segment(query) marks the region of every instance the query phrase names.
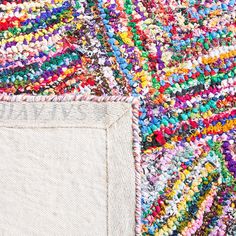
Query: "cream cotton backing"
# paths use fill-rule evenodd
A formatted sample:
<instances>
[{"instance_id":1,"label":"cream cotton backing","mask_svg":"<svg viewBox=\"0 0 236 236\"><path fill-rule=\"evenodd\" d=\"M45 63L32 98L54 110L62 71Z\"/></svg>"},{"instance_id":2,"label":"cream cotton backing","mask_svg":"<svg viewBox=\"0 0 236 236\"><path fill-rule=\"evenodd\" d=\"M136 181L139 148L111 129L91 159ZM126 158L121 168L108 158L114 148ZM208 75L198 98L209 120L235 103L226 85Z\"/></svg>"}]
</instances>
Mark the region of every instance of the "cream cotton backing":
<instances>
[{"instance_id":1,"label":"cream cotton backing","mask_svg":"<svg viewBox=\"0 0 236 236\"><path fill-rule=\"evenodd\" d=\"M132 109L131 104L123 102L105 102L99 103L91 101L73 101L69 102L12 102L0 102L0 178L0 235L45 236L57 235L64 236L131 236L135 235L135 163L132 148L133 144L132 127Z\"/></svg>"}]
</instances>

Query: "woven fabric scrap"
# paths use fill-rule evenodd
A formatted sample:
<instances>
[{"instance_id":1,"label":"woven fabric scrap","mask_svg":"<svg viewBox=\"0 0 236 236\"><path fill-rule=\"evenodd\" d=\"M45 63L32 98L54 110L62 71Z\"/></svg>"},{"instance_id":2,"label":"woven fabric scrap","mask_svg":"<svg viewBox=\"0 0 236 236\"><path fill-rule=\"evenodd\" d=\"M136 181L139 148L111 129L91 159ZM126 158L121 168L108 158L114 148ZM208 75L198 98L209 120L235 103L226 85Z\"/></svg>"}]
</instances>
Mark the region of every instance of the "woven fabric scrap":
<instances>
[{"instance_id":1,"label":"woven fabric scrap","mask_svg":"<svg viewBox=\"0 0 236 236\"><path fill-rule=\"evenodd\" d=\"M100 0L63 0L31 1L21 0L11 1L1 1L0 10L0 93L16 94L48 95L71 93L76 94L90 94L100 96L114 95L138 97L141 101L139 113L139 125L141 132L142 159L141 163L142 171L142 227L141 232L142 236L157 235L233 235L235 231L236 169L236 101L235 97L236 87L236 20L236 0L230 0Z\"/></svg>"}]
</instances>

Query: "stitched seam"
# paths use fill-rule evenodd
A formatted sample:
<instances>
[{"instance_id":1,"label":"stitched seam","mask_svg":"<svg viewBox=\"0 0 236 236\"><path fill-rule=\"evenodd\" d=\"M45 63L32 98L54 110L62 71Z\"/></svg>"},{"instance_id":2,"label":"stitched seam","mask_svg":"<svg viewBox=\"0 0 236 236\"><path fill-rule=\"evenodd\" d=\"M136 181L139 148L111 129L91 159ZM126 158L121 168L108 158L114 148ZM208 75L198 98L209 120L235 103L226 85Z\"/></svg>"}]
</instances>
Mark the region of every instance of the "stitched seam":
<instances>
[{"instance_id":1,"label":"stitched seam","mask_svg":"<svg viewBox=\"0 0 236 236\"><path fill-rule=\"evenodd\" d=\"M17 129L44 129L51 128L49 129L64 128L83 128L98 129L104 130L104 127L100 127L86 126L75 126L77 125L71 126L14 126L0 125L0 128L4 128Z\"/></svg>"},{"instance_id":2,"label":"stitched seam","mask_svg":"<svg viewBox=\"0 0 236 236\"><path fill-rule=\"evenodd\" d=\"M108 125L107 129L111 128L112 126L120 120L128 113L129 113L130 109L127 109L124 113L113 122L112 123Z\"/></svg>"},{"instance_id":3,"label":"stitched seam","mask_svg":"<svg viewBox=\"0 0 236 236\"><path fill-rule=\"evenodd\" d=\"M106 194L107 192L106 196L107 200L106 198L107 203L106 206L106 222L107 232L107 236L109 236L109 161L108 157L109 159L108 150L108 130L106 127L105 131L106 141Z\"/></svg>"}]
</instances>

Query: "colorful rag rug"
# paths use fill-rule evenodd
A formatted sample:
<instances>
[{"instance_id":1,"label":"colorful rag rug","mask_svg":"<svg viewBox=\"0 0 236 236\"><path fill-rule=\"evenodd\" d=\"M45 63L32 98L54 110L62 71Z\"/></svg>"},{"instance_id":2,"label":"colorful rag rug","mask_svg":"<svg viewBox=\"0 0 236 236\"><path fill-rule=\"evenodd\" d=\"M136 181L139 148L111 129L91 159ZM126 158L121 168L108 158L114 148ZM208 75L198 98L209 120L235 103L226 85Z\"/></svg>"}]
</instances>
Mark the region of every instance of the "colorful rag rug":
<instances>
[{"instance_id":1,"label":"colorful rag rug","mask_svg":"<svg viewBox=\"0 0 236 236\"><path fill-rule=\"evenodd\" d=\"M12 100L4 94L11 95L13 101L18 94L50 96L68 94L89 94L103 97L120 96L124 98L135 97L140 100L139 119L141 154L141 216L136 214L136 234L145 236L154 235L235 235L236 215L235 211L236 197L236 40L236 0L230 0L56 0L5 0L0 2L0 84L1 100Z\"/></svg>"}]
</instances>

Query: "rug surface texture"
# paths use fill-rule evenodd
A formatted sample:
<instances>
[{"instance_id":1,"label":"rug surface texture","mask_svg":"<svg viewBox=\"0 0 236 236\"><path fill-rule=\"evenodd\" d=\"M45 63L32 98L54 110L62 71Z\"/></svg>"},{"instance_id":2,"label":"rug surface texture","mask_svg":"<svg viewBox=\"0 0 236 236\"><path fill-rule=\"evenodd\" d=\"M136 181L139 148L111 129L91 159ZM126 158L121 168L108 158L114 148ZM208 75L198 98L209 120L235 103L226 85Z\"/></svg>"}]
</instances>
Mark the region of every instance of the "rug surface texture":
<instances>
[{"instance_id":1,"label":"rug surface texture","mask_svg":"<svg viewBox=\"0 0 236 236\"><path fill-rule=\"evenodd\" d=\"M47 134L29 132L39 123L31 124L29 131L21 130L18 126L30 125L26 120L40 114L40 109L29 108L25 109L22 103L27 96L33 96L41 100L43 96L62 101L61 96L94 96L104 98L119 97L123 102L132 98L139 100L138 120L141 154L141 159L131 173L141 175L133 190L136 197L136 214L128 209L134 206L128 204L126 213L120 215L121 218L129 217L130 222L120 224L121 229L132 231L119 235L125 236L132 232L141 236L194 235L200 236L211 235L235 235L236 227L236 40L236 0L69 0L0 0L0 100L8 105L2 105L0 115L1 125L1 143L10 142L1 145L18 153L11 137L16 135L28 138L36 136L41 140L40 135L53 136L56 140L63 130L56 130ZM72 98L69 107L61 108L61 115L65 120L63 124L58 121L58 125L68 125L58 150L53 150L50 143L37 143L39 150L46 148L52 153L63 153L64 148L73 156L73 151L66 147L66 135L74 133L77 128L69 128L73 122L67 119L74 109ZM115 141L105 136L104 131L97 131L94 137L86 130L80 131L92 141L95 136L99 136L97 143L101 152L90 155L87 162L91 162L92 155L98 156L101 169L104 162L104 140ZM116 144L126 143L130 148L134 142L128 141L130 129L117 130L122 134ZM133 161L137 158L129 149L129 154L123 156L123 161L120 170L125 171L129 166L130 157ZM96 126L109 111L105 109L90 112L96 116ZM55 106L45 108L52 117L42 125L56 124L53 118ZM13 116L14 105L16 101L20 101L21 110ZM121 113L115 102L110 109L117 110L112 115L117 116ZM33 160L26 160L22 163L34 164ZM7 154L0 154L3 163ZM114 155L119 155L119 151L113 149ZM132 184L132 176L126 185ZM46 163L50 165L50 159L45 159ZM81 139L76 132L75 139ZM132 117L127 118L132 125ZM85 153L87 146L82 144ZM141 188L140 197L137 186ZM11 128L15 133L8 133ZM12 162L17 165L12 155ZM135 233L133 220L135 216ZM34 144L32 139L29 148ZM100 193L105 194L105 189Z\"/></svg>"}]
</instances>

